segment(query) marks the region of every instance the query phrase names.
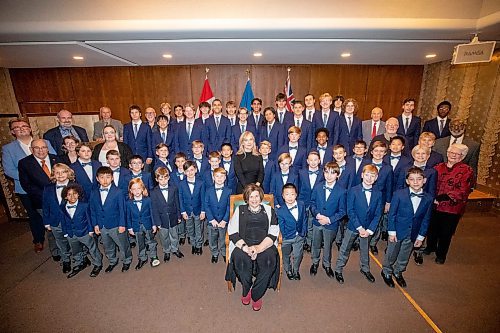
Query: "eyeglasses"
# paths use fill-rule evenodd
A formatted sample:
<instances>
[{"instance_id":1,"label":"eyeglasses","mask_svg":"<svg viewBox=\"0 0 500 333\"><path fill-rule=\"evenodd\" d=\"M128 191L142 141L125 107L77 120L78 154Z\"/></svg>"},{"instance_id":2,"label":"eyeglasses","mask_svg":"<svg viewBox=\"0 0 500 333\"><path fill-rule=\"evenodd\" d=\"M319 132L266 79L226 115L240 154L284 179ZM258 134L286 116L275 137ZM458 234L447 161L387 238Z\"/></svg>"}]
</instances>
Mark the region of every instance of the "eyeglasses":
<instances>
[{"instance_id":1,"label":"eyeglasses","mask_svg":"<svg viewBox=\"0 0 500 333\"><path fill-rule=\"evenodd\" d=\"M21 125L23 126L18 126L12 127L11 131L12 130L19 130L27 128L30 128L30 126L26 125Z\"/></svg>"},{"instance_id":2,"label":"eyeglasses","mask_svg":"<svg viewBox=\"0 0 500 333\"><path fill-rule=\"evenodd\" d=\"M459 152L447 151L448 154L455 156L459 156L463 155L463 154Z\"/></svg>"},{"instance_id":3,"label":"eyeglasses","mask_svg":"<svg viewBox=\"0 0 500 333\"><path fill-rule=\"evenodd\" d=\"M48 150L48 147L46 146L38 147L36 146L31 148L34 150Z\"/></svg>"}]
</instances>

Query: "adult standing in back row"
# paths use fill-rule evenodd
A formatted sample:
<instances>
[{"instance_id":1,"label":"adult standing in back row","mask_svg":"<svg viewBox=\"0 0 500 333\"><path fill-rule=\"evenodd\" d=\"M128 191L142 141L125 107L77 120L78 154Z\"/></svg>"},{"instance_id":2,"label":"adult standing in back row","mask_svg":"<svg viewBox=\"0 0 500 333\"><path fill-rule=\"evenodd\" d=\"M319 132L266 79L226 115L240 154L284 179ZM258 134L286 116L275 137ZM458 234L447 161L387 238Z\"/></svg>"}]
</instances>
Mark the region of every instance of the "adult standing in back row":
<instances>
[{"instance_id":1,"label":"adult standing in back row","mask_svg":"<svg viewBox=\"0 0 500 333\"><path fill-rule=\"evenodd\" d=\"M57 117L58 126L48 130L43 136L44 139L49 141L54 149L55 149L58 155L64 154L62 148L63 142L63 138L71 135L77 139L81 142L89 142L86 130L81 127L73 125L72 113L67 110L62 109L58 112Z\"/></svg>"},{"instance_id":2,"label":"adult standing in back row","mask_svg":"<svg viewBox=\"0 0 500 333\"><path fill-rule=\"evenodd\" d=\"M413 115L413 113L415 106L415 100L411 98L408 98L403 101L402 106L403 113L397 117L399 124L397 133L404 136L406 140L405 144L407 152L410 152L414 146L418 144L418 140L421 132L421 121L420 117Z\"/></svg>"}]
</instances>

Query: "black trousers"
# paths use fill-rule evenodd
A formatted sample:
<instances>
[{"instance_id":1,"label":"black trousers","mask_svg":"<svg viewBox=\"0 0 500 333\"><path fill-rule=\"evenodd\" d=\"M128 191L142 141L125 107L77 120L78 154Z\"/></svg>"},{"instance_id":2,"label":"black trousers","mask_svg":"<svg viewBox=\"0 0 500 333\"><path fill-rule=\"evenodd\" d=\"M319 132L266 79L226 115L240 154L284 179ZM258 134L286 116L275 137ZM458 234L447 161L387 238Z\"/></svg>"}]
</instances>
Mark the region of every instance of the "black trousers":
<instances>
[{"instance_id":1,"label":"black trousers","mask_svg":"<svg viewBox=\"0 0 500 333\"><path fill-rule=\"evenodd\" d=\"M436 257L445 261L451 242L451 240L457 228L461 215L442 212L434 210L432 216L428 231L427 240L427 251L436 252Z\"/></svg>"},{"instance_id":2,"label":"black trousers","mask_svg":"<svg viewBox=\"0 0 500 333\"><path fill-rule=\"evenodd\" d=\"M242 285L243 296L246 296L252 288L252 299L256 301L262 298L267 290L272 276L276 268L277 262L277 250L275 246L273 246L258 254L254 262L247 254L238 248L233 249L232 258L237 276ZM254 267L256 274L255 279L253 279L253 275Z\"/></svg>"},{"instance_id":3,"label":"black trousers","mask_svg":"<svg viewBox=\"0 0 500 333\"><path fill-rule=\"evenodd\" d=\"M17 194L20 200L27 212L29 219L29 224L30 228L33 238L33 243L44 243L45 237L45 228L43 224L42 217L33 206L32 200L30 198L27 194Z\"/></svg>"}]
</instances>

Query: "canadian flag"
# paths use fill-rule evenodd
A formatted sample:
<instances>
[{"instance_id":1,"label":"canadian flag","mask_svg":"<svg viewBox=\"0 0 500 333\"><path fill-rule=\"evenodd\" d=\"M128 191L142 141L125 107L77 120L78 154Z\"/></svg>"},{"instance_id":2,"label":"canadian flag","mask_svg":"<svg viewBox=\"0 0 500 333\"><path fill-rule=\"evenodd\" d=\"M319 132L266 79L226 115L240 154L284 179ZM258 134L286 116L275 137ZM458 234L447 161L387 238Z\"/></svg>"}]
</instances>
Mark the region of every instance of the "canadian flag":
<instances>
[{"instance_id":1,"label":"canadian flag","mask_svg":"<svg viewBox=\"0 0 500 333\"><path fill-rule=\"evenodd\" d=\"M206 75L204 83L199 101L199 104L203 102L207 102L211 105L213 101L215 98L209 83L208 76L208 69L206 69L206 71L207 75ZM198 108L198 117L201 117L201 112Z\"/></svg>"}]
</instances>

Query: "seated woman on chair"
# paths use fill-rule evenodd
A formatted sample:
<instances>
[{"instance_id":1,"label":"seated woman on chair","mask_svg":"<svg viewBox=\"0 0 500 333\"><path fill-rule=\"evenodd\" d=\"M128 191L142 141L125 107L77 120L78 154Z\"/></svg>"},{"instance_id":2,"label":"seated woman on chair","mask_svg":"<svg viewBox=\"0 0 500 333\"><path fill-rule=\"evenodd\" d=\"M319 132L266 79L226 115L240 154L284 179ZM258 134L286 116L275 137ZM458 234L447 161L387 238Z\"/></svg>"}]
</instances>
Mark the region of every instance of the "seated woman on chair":
<instances>
[{"instance_id":1,"label":"seated woman on chair","mask_svg":"<svg viewBox=\"0 0 500 333\"><path fill-rule=\"evenodd\" d=\"M277 250L279 228L274 209L267 205L262 203L264 196L263 190L255 184L249 184L244 188L243 197L246 204L236 208L228 226L228 232L230 244L229 262L226 273L226 281L231 281L234 287L237 276L242 285L242 294L241 301L246 306L251 302L254 311L259 311L262 306L262 298L268 288L276 289L279 277L279 258Z\"/></svg>"}]
</instances>

